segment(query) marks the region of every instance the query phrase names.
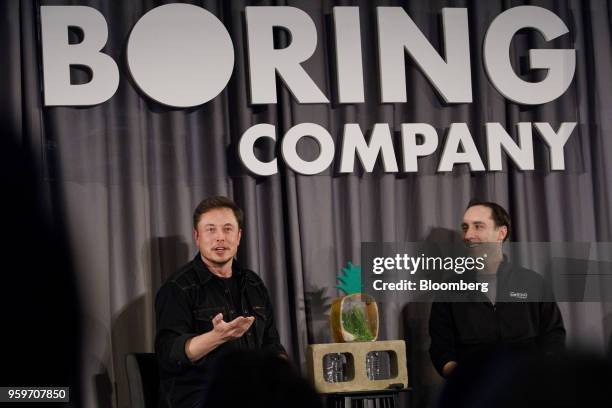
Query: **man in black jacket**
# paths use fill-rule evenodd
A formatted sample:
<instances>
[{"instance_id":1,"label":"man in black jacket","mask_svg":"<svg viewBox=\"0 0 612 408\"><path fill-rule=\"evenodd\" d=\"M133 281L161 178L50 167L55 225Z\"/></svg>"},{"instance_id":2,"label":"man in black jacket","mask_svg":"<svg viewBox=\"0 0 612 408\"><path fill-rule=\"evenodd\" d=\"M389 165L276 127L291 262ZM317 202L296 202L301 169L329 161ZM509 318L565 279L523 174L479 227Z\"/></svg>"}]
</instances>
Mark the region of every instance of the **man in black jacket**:
<instances>
[{"instance_id":1,"label":"man in black jacket","mask_svg":"<svg viewBox=\"0 0 612 408\"><path fill-rule=\"evenodd\" d=\"M496 203L486 202L471 202L465 212L461 227L463 239L470 252L476 254L486 252L485 268L474 277L479 281L488 283L489 290L486 294L476 293L469 301L455 302L434 302L431 309L429 330L431 339L430 356L433 364L442 377L448 377L461 363L487 357L501 350L513 352L533 352L547 354L556 353L564 348L565 334L562 317L557 305L547 291L540 276L533 271L510 264L502 253L502 245L510 233L510 218L505 209Z\"/></svg>"},{"instance_id":2,"label":"man in black jacket","mask_svg":"<svg viewBox=\"0 0 612 408\"><path fill-rule=\"evenodd\" d=\"M160 369L161 391L160 399L170 408L189 408L202 406L214 371L215 364L223 364L223 355L234 350L262 349L286 355L274 323L272 306L266 289L260 278L252 271L240 268L234 261L241 237L243 222L243 211L227 197L213 197L201 201L194 213L194 238L199 250L195 258L167 280L158 292L155 303L157 328L155 347ZM236 389L241 389L238 383Z\"/></svg>"}]
</instances>

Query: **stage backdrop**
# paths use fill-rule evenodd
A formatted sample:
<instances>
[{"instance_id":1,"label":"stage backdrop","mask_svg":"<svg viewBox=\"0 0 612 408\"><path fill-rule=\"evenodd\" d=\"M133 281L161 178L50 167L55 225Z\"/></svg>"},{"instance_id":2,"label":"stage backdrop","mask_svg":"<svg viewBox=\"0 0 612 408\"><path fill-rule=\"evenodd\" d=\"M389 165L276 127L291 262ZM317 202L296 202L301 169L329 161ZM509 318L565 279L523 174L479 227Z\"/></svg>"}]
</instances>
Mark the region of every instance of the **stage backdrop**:
<instances>
[{"instance_id":1,"label":"stage backdrop","mask_svg":"<svg viewBox=\"0 0 612 408\"><path fill-rule=\"evenodd\" d=\"M612 152L612 3L608 1L337 1L192 1L215 15L229 31L235 52L234 70L227 86L213 100L193 108L171 108L155 102L138 89L126 64L126 48L131 29L144 14L166 1L1 1L2 93L8 100L0 109L11 134L38 159L36 172L48 196L49 213L64 217L78 276L84 337L82 379L87 407L130 406L123 359L128 352L152 351L154 335L153 297L163 280L196 254L190 221L195 204L208 195L229 195L245 210L246 220L238 261L261 275L272 295L280 335L292 358L303 366L307 344L330 341L326 317L330 300L338 295L336 277L348 261L359 264L361 241L414 241L426 239L455 239L464 208L471 198L496 201L508 208L514 222L513 241L612 241L612 160L605 157ZM271 176L255 176L244 168L236 150L244 131L257 123L275 124L279 140L291 126L305 122L316 123L327 129L339 148L345 123L358 123L365 134L377 123L387 123L397 138L402 123L422 122L433 125L442 139L452 122L466 123L480 151L485 150L485 123L498 122L515 137L517 122L549 122L555 130L563 122L578 122L565 148L565 170L551 172L548 151L540 140L534 141L535 170L522 171L505 159L503 171L471 172L466 165L456 165L451 173L436 172L440 152L420 160L418 173L385 173L381 159L371 172L363 171L359 160L353 173L339 174L338 159L324 172L314 175L298 175L287 166L272 143L256 144L257 156L266 161L278 154L279 173ZM473 103L446 104L410 56L406 58L407 103L380 103L375 6L402 6L437 51L444 50L440 14L443 7L467 7ZM108 101L92 106L44 106L40 14L40 5L85 5L97 9L106 19L109 37L103 51L116 61L121 77L117 91ZM483 40L492 20L506 9L525 4L541 6L559 16L570 31L548 44L535 30L521 30L511 43L511 58L516 71L530 81L542 78L528 69L527 50L538 47L576 49L576 70L569 89L554 101L539 105L521 105L504 98L489 81L483 65ZM318 40L314 54L301 65L331 103L299 104L281 81L277 81L278 103L257 105L249 104L245 6L294 6L306 12L316 26ZM408 303L383 308L381 339L407 338L409 366L416 406L433 406L440 381L429 362L427 328L429 305ZM365 103L338 104L332 6L360 6ZM561 303L570 347L606 351L612 330L612 308L606 303ZM318 145L307 138L297 146L303 157L317 157ZM277 47L286 46L290 38L282 29L275 32ZM73 80L87 82L87 73L74 69ZM72 42L79 42L78 33L71 32Z\"/></svg>"}]
</instances>

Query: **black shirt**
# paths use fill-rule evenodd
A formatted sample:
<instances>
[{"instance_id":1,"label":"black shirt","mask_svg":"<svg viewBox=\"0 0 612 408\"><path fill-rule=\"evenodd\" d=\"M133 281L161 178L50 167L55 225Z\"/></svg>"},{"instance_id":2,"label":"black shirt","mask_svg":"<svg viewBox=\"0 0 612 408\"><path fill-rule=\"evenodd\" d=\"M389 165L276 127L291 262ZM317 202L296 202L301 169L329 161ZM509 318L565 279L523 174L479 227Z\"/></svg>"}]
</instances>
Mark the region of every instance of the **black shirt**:
<instances>
[{"instance_id":1,"label":"black shirt","mask_svg":"<svg viewBox=\"0 0 612 408\"><path fill-rule=\"evenodd\" d=\"M432 302L429 326L431 340L430 355L433 365L442 376L442 368L448 361L456 361L460 364L474 356L485 357L492 352L502 349L515 352L533 352L547 354L555 353L564 349L565 339L565 331L561 314L555 301L515 301L511 296L517 286L532 288L530 296L537 295L529 299L552 299L551 295L535 288L545 288L541 277L533 271L512 265L504 260L497 271L497 299L494 305L485 294L467 295L472 300L461 302Z\"/></svg>"},{"instance_id":2,"label":"black shirt","mask_svg":"<svg viewBox=\"0 0 612 408\"><path fill-rule=\"evenodd\" d=\"M215 364L218 360L222 362L222 356L229 351L239 349L263 349L281 353L285 353L275 326L272 307L267 291L262 281L254 272L241 268L234 263L231 279L222 279L211 273L202 261L199 253L194 259L166 281L158 291L155 304L157 329L155 347L160 373L160 398L170 408L178 408L200 406L205 396ZM229 321L238 316L254 316L255 320L252 326L240 339L224 343L198 361L192 363L185 354L185 343L190 338L213 329L212 319L219 313L223 313L224 321Z\"/></svg>"},{"instance_id":3,"label":"black shirt","mask_svg":"<svg viewBox=\"0 0 612 408\"><path fill-rule=\"evenodd\" d=\"M223 286L224 293L229 293L229 299L235 311L239 311L242 310L240 299L240 292L238 284L238 280L234 274L230 278L224 278L214 277L219 280ZM226 316L225 319L226 321L230 321L239 316Z\"/></svg>"}]
</instances>

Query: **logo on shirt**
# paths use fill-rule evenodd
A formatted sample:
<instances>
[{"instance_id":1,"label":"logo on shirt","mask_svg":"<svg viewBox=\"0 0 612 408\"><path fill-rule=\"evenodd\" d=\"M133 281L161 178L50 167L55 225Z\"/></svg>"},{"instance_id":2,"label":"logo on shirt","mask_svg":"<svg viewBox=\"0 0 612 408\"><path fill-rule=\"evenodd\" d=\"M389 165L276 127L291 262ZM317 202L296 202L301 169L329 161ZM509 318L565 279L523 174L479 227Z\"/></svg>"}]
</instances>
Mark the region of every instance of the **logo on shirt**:
<instances>
[{"instance_id":1,"label":"logo on shirt","mask_svg":"<svg viewBox=\"0 0 612 408\"><path fill-rule=\"evenodd\" d=\"M509 294L509 296L515 298L523 300L527 299L528 295L526 292L516 292L510 291Z\"/></svg>"}]
</instances>

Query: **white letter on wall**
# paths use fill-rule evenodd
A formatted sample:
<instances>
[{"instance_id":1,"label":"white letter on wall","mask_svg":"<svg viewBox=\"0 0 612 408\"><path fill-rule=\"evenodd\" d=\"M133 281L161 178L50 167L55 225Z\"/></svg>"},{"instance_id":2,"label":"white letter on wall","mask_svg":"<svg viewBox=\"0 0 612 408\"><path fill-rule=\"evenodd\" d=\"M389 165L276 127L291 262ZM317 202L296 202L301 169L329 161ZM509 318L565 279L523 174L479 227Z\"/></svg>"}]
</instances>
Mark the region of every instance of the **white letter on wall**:
<instances>
[{"instance_id":1,"label":"white letter on wall","mask_svg":"<svg viewBox=\"0 0 612 408\"><path fill-rule=\"evenodd\" d=\"M434 153L438 145L438 136L434 127L425 123L406 123L401 126L402 144L403 148L404 172L418 172L418 167L417 158ZM417 144L417 135L422 135L424 140L422 144Z\"/></svg>"},{"instance_id":2,"label":"white letter on wall","mask_svg":"<svg viewBox=\"0 0 612 408\"><path fill-rule=\"evenodd\" d=\"M41 6L41 23L42 51L44 82L44 98L45 106L82 106L95 105L104 102L112 97L116 91L119 83L119 73L117 65L111 57L99 51L105 46L108 36L108 30L105 18L101 13L92 7L80 6ZM76 85L70 83L70 65L88 67L92 74L92 79L88 83ZM77 27L83 31L83 41L77 44L69 44L69 27Z\"/></svg>"},{"instance_id":3,"label":"white letter on wall","mask_svg":"<svg viewBox=\"0 0 612 408\"><path fill-rule=\"evenodd\" d=\"M316 48L317 40L317 31L312 19L303 11L295 7L281 6L260 6L256 7L246 7L246 20L248 40L249 72L251 95L251 104L271 104L277 102L276 87L276 72L280 76L296 100L300 103L330 103L300 64L312 56ZM280 27L290 31L290 43L287 47L280 49L274 49L273 27Z\"/></svg>"},{"instance_id":4,"label":"white letter on wall","mask_svg":"<svg viewBox=\"0 0 612 408\"><path fill-rule=\"evenodd\" d=\"M277 173L278 171L276 158L269 162L262 162L254 155L254 144L259 138L266 137L276 141L275 126L270 124L256 124L245 131L240 140L239 145L239 156L245 167L254 173L261 176L269 176Z\"/></svg>"},{"instance_id":5,"label":"white letter on wall","mask_svg":"<svg viewBox=\"0 0 612 408\"><path fill-rule=\"evenodd\" d=\"M298 173L306 175L311 175L320 173L327 169L333 161L334 155L334 142L331 136L326 129L317 124L311 123L302 123L294 126L286 132L282 142L282 155L287 165L292 169ZM297 153L297 144L302 137L313 137L319 145L319 155L314 161L304 161Z\"/></svg>"},{"instance_id":6,"label":"white letter on wall","mask_svg":"<svg viewBox=\"0 0 612 408\"><path fill-rule=\"evenodd\" d=\"M508 154L520 170L534 170L534 161L532 135L532 124L529 122L521 122L517 124L519 139L518 146L500 123L487 123L486 128L487 146L489 170L494 171L502 171L502 149Z\"/></svg>"},{"instance_id":7,"label":"white letter on wall","mask_svg":"<svg viewBox=\"0 0 612 408\"><path fill-rule=\"evenodd\" d=\"M339 103L343 104L348 103L365 103L360 27L359 14L359 7L334 7L333 10L335 34L336 46L336 55L337 77Z\"/></svg>"},{"instance_id":8,"label":"white letter on wall","mask_svg":"<svg viewBox=\"0 0 612 408\"><path fill-rule=\"evenodd\" d=\"M509 49L513 37L517 31L526 28L533 28L542 34L546 41L550 41L568 32L568 28L557 15L546 9L535 6L519 6L508 10L497 16L491 24L485 36L484 45L484 63L487 74L497 90L507 98L517 103L533 105L547 103L561 96L567 89L571 83L575 72L575 49L533 49L529 51L530 69L548 69L546 79L536 83L524 81L516 75L511 65Z\"/></svg>"},{"instance_id":9,"label":"white letter on wall","mask_svg":"<svg viewBox=\"0 0 612 408\"><path fill-rule=\"evenodd\" d=\"M341 160L340 173L349 173L353 172L354 168L355 155L358 155L361 162L366 172L372 172L379 153L382 155L383 163L385 172L397 172L398 168L393 145L390 129L388 124L378 123L374 125L369 145L366 142L358 123L346 123L344 130L343 143L341 155Z\"/></svg>"},{"instance_id":10,"label":"white letter on wall","mask_svg":"<svg viewBox=\"0 0 612 408\"><path fill-rule=\"evenodd\" d=\"M539 132L542 138L548 146L550 150L550 158L551 162L550 166L551 170L565 170L564 151L564 147L572 133L577 123L575 122L563 122L557 132L554 131L549 123L543 122L545 123L534 123L534 125Z\"/></svg>"},{"instance_id":11,"label":"white letter on wall","mask_svg":"<svg viewBox=\"0 0 612 408\"><path fill-rule=\"evenodd\" d=\"M144 15L135 25L128 40L127 55L129 69L136 83L143 92L156 101L168 106L179 107L191 107L200 105L213 99L224 89L232 74L234 63L234 51L231 39L223 24L210 12L200 7L187 4L167 4L153 9Z\"/></svg>"},{"instance_id":12,"label":"white letter on wall","mask_svg":"<svg viewBox=\"0 0 612 408\"><path fill-rule=\"evenodd\" d=\"M382 103L399 103L407 101L406 88L406 78L404 49L408 52L447 103L472 103L471 76L467 8L446 8L442 9L446 61L444 61L413 21L401 7L377 7L380 75Z\"/></svg>"},{"instance_id":13,"label":"white letter on wall","mask_svg":"<svg viewBox=\"0 0 612 408\"><path fill-rule=\"evenodd\" d=\"M468 163L471 171L484 171L485 168L468 128L465 123L452 123L449 130L440 162L438 168L438 172L449 172L453 170L453 166L458 163ZM464 152L459 152L459 145L463 147Z\"/></svg>"}]
</instances>

